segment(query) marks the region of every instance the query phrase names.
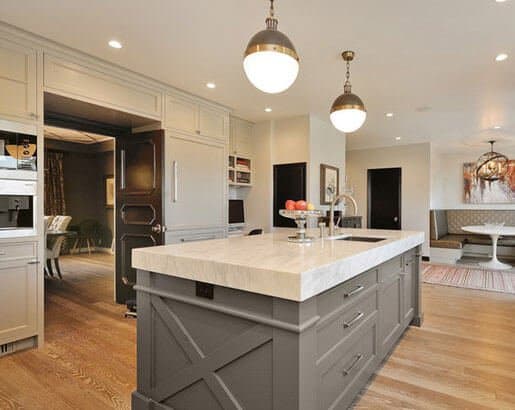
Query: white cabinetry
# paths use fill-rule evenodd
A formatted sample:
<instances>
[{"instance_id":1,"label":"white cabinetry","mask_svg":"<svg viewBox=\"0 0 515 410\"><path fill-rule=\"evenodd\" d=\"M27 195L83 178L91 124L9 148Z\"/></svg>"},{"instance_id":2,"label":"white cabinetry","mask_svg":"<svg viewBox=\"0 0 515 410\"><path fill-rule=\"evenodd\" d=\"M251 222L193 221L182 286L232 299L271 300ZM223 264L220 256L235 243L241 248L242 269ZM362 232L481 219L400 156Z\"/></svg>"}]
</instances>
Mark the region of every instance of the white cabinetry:
<instances>
[{"instance_id":1,"label":"white cabinetry","mask_svg":"<svg viewBox=\"0 0 515 410\"><path fill-rule=\"evenodd\" d=\"M0 243L0 298L3 308L0 317L0 345L31 337L37 334L38 306L38 279L37 246L36 242L22 242L18 243Z\"/></svg>"},{"instance_id":2,"label":"white cabinetry","mask_svg":"<svg viewBox=\"0 0 515 410\"><path fill-rule=\"evenodd\" d=\"M174 96L167 95L166 99L165 110L165 126L166 128L217 139L226 142L229 135L229 121L227 111L217 109L194 99L190 99L186 97Z\"/></svg>"},{"instance_id":3,"label":"white cabinetry","mask_svg":"<svg viewBox=\"0 0 515 410\"><path fill-rule=\"evenodd\" d=\"M150 118L161 119L162 111L162 91L144 86L140 83L132 82L127 79L122 80L97 67L92 67L74 62L49 54L44 55L44 82L45 90L57 94L87 102L120 110L126 112L144 116Z\"/></svg>"},{"instance_id":4,"label":"white cabinetry","mask_svg":"<svg viewBox=\"0 0 515 410\"><path fill-rule=\"evenodd\" d=\"M15 42L0 38L0 115L8 117L34 120L37 118L36 86L36 50L16 44Z\"/></svg>"},{"instance_id":5,"label":"white cabinetry","mask_svg":"<svg viewBox=\"0 0 515 410\"><path fill-rule=\"evenodd\" d=\"M165 144L165 219L168 232L167 239L177 231L207 229L224 229L227 222L226 145L214 139L203 138L191 135L168 131Z\"/></svg>"},{"instance_id":6,"label":"white cabinetry","mask_svg":"<svg viewBox=\"0 0 515 410\"><path fill-rule=\"evenodd\" d=\"M230 144L229 148L230 154L237 154L243 157L252 157L253 155L251 141L252 136L253 124L249 122L235 117L230 117Z\"/></svg>"}]
</instances>

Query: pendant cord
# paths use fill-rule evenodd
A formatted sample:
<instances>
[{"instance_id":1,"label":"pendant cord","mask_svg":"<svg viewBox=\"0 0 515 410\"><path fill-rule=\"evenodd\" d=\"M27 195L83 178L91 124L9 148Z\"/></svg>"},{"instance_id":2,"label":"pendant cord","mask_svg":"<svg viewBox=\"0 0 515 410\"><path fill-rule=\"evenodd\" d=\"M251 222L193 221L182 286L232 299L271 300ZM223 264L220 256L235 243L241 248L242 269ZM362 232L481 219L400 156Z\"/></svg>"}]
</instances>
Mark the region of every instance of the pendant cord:
<instances>
[{"instance_id":1,"label":"pendant cord","mask_svg":"<svg viewBox=\"0 0 515 410\"><path fill-rule=\"evenodd\" d=\"M270 16L273 20L274 16L274 0L270 0Z\"/></svg>"}]
</instances>

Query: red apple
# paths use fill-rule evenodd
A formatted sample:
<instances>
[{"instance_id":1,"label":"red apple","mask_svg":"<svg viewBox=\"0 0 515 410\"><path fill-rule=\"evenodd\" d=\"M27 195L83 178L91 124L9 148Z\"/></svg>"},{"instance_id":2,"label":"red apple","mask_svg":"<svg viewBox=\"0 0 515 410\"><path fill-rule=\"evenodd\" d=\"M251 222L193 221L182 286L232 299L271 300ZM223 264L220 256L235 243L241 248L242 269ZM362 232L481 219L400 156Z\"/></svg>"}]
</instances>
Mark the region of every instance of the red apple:
<instances>
[{"instance_id":1,"label":"red apple","mask_svg":"<svg viewBox=\"0 0 515 410\"><path fill-rule=\"evenodd\" d=\"M287 200L285 203L285 209L288 210L295 210L295 208L296 202L292 200Z\"/></svg>"},{"instance_id":2,"label":"red apple","mask_svg":"<svg viewBox=\"0 0 515 410\"><path fill-rule=\"evenodd\" d=\"M306 201L302 200L300 200L295 203L295 209L298 210L305 210L307 209L307 205Z\"/></svg>"}]
</instances>

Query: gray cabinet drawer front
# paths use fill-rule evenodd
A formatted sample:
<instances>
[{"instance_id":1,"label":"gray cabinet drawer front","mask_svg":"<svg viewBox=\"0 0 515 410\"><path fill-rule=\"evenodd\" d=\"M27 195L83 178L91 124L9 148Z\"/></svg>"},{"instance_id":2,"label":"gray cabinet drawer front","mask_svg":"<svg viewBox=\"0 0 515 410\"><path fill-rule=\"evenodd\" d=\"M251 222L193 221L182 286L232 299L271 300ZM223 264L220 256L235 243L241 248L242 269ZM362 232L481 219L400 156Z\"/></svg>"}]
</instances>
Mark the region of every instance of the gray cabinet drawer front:
<instances>
[{"instance_id":1,"label":"gray cabinet drawer front","mask_svg":"<svg viewBox=\"0 0 515 410\"><path fill-rule=\"evenodd\" d=\"M356 337L352 337L352 344L344 343L335 350L336 360L329 365L330 361L325 361L319 365L318 406L319 409L337 408L346 408L352 400L356 392L360 390L373 372L377 361L376 347L377 333L377 320L369 320L366 326L357 333Z\"/></svg>"},{"instance_id":2,"label":"gray cabinet drawer front","mask_svg":"<svg viewBox=\"0 0 515 410\"><path fill-rule=\"evenodd\" d=\"M317 358L321 357L340 341L351 334L360 324L368 319L371 314L377 311L377 293L374 289L365 294L338 314L333 316L326 321L323 322L321 326L317 328L317 349L318 353Z\"/></svg>"},{"instance_id":3,"label":"gray cabinet drawer front","mask_svg":"<svg viewBox=\"0 0 515 410\"><path fill-rule=\"evenodd\" d=\"M383 283L384 282L394 275L398 274L402 270L403 264L402 260L403 258L402 256L398 256L393 258L379 266L379 282Z\"/></svg>"},{"instance_id":4,"label":"gray cabinet drawer front","mask_svg":"<svg viewBox=\"0 0 515 410\"><path fill-rule=\"evenodd\" d=\"M10 243L0 244L0 261L3 261L15 259L22 259L37 258L37 242L21 242L19 243Z\"/></svg>"},{"instance_id":5,"label":"gray cabinet drawer front","mask_svg":"<svg viewBox=\"0 0 515 410\"><path fill-rule=\"evenodd\" d=\"M358 299L360 295L367 292L371 288L376 285L378 277L377 273L377 269L373 269L362 274L350 280L327 291L317 297L318 312L321 318L340 308L344 304L351 303Z\"/></svg>"}]
</instances>

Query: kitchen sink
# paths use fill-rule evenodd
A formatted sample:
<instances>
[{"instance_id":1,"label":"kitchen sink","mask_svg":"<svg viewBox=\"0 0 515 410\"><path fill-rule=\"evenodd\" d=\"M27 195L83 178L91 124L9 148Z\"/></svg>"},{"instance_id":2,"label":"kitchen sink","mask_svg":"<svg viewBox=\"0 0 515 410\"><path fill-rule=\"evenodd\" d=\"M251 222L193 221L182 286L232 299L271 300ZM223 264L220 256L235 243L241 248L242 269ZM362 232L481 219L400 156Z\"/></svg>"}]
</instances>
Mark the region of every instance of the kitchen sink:
<instances>
[{"instance_id":1,"label":"kitchen sink","mask_svg":"<svg viewBox=\"0 0 515 410\"><path fill-rule=\"evenodd\" d=\"M385 238L369 237L351 236L347 236L345 237L337 238L336 240L350 241L363 242L373 242L371 243L383 241L387 239Z\"/></svg>"}]
</instances>

